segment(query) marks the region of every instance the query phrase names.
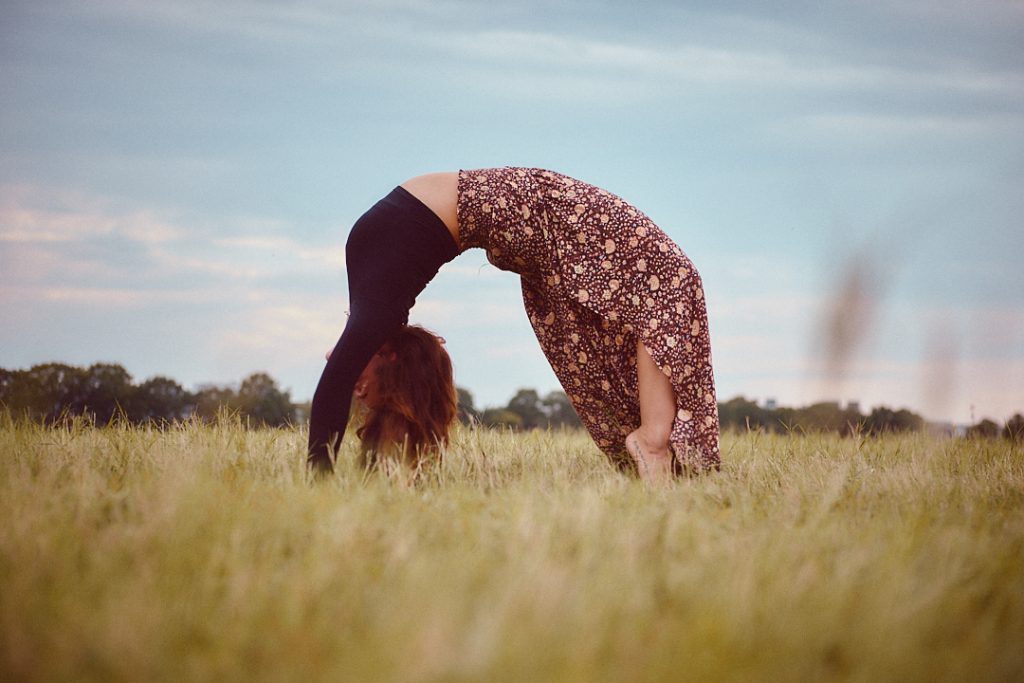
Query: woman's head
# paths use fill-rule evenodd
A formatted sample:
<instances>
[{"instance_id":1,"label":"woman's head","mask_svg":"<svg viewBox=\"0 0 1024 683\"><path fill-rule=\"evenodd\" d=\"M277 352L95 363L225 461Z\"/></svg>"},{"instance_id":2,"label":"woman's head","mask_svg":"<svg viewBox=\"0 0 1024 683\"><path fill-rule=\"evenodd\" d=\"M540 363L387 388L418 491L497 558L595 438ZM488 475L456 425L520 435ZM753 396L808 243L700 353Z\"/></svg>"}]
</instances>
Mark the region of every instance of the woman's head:
<instances>
[{"instance_id":1,"label":"woman's head","mask_svg":"<svg viewBox=\"0 0 1024 683\"><path fill-rule=\"evenodd\" d=\"M367 407L368 413L357 433L362 441L362 459L365 466L374 465L381 456L393 453L411 466L416 466L424 456L439 452L439 446L447 444L449 429L457 412L457 401L451 361L439 338L421 326L409 325L403 327L386 342L370 361L357 382L355 394Z\"/></svg>"}]
</instances>

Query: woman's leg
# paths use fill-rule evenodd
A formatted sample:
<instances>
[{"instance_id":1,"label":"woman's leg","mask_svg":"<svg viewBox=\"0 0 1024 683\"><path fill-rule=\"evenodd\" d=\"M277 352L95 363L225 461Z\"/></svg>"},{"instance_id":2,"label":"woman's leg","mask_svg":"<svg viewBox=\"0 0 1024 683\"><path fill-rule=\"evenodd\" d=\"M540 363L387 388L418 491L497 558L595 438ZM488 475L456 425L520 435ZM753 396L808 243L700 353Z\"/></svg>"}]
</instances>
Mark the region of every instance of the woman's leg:
<instances>
[{"instance_id":1,"label":"woman's leg","mask_svg":"<svg viewBox=\"0 0 1024 683\"><path fill-rule=\"evenodd\" d=\"M636 461L640 476L649 484L670 480L672 473L672 456L669 446L669 439L676 413L676 396L669 379L658 367L642 342L637 340L637 371L641 425L626 438L626 448Z\"/></svg>"}]
</instances>

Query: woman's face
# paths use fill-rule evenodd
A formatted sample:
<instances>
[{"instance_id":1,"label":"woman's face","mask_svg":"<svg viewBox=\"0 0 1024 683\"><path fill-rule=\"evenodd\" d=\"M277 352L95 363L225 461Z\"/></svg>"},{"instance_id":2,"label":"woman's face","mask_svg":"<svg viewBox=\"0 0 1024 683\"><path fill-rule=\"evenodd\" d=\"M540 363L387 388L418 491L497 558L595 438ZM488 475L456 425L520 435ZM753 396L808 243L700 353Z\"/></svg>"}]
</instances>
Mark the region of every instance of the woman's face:
<instances>
[{"instance_id":1,"label":"woman's face","mask_svg":"<svg viewBox=\"0 0 1024 683\"><path fill-rule=\"evenodd\" d=\"M387 362L387 350L383 349L375 353L362 372L355 385L354 396L371 408L377 408L382 402L379 379L379 371L381 366Z\"/></svg>"}]
</instances>

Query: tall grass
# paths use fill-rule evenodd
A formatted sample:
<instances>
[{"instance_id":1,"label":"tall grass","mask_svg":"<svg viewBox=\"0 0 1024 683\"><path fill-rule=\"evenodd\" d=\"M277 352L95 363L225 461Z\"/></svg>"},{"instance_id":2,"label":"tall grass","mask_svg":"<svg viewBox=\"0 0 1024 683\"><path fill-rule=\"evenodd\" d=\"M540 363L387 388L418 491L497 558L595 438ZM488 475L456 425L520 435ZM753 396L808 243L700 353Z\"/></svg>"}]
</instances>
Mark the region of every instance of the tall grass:
<instances>
[{"instance_id":1,"label":"tall grass","mask_svg":"<svg viewBox=\"0 0 1024 683\"><path fill-rule=\"evenodd\" d=\"M812 680L903 681L1009 681L1024 678L1024 451L1005 442L944 440L918 435L867 440L749 434L725 437L722 472L653 491L615 472L584 434L459 429L443 464L412 476L361 473L355 466L355 445L347 442L335 477L313 483L304 468L304 433L243 429L238 423L191 424L166 431L75 423L66 429L45 429L0 418L0 679L5 680L618 681L627 680L776 681Z\"/></svg>"}]
</instances>

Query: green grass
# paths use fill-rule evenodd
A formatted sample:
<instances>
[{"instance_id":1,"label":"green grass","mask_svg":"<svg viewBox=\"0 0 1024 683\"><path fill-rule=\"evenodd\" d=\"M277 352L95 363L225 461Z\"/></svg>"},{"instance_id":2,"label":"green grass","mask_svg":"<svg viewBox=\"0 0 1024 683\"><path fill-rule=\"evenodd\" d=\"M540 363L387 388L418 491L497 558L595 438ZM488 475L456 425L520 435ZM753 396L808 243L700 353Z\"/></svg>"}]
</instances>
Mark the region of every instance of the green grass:
<instances>
[{"instance_id":1,"label":"green grass","mask_svg":"<svg viewBox=\"0 0 1024 683\"><path fill-rule=\"evenodd\" d=\"M47 430L0 420L0 680L605 681L642 680L747 681L1007 681L1024 679L1024 451L1003 441L953 441L917 435L869 440L808 437L725 436L722 472L653 491L613 470L584 434L565 433L516 434L459 429L445 461L414 482L404 476L364 475L354 467L355 444L347 442L336 477L313 484L304 470L304 434L296 431L246 431L233 422L160 431L123 427Z\"/></svg>"}]
</instances>

